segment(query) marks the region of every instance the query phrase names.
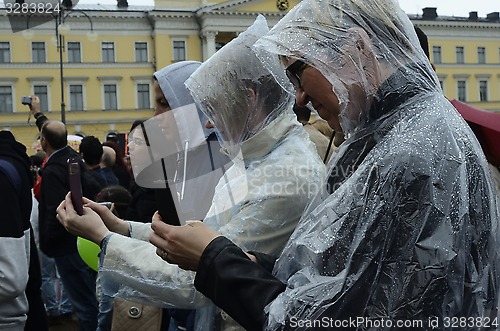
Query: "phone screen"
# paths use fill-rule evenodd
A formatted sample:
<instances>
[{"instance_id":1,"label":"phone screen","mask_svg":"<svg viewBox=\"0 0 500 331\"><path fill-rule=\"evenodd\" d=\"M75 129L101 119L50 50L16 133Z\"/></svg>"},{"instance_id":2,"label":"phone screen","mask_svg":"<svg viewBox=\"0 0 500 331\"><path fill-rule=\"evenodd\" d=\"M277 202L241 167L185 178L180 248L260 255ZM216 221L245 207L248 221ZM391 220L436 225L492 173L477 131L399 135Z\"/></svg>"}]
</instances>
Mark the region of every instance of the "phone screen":
<instances>
[{"instance_id":1,"label":"phone screen","mask_svg":"<svg viewBox=\"0 0 500 331\"><path fill-rule=\"evenodd\" d=\"M178 215L176 211L175 205L169 187L164 189L155 189L155 198L158 211L163 221L168 224L173 225L181 225Z\"/></svg>"},{"instance_id":2,"label":"phone screen","mask_svg":"<svg viewBox=\"0 0 500 331\"><path fill-rule=\"evenodd\" d=\"M81 185L80 166L78 158L70 158L68 161L68 166L69 180L71 195L71 199L75 210L80 216L83 215L83 198Z\"/></svg>"}]
</instances>

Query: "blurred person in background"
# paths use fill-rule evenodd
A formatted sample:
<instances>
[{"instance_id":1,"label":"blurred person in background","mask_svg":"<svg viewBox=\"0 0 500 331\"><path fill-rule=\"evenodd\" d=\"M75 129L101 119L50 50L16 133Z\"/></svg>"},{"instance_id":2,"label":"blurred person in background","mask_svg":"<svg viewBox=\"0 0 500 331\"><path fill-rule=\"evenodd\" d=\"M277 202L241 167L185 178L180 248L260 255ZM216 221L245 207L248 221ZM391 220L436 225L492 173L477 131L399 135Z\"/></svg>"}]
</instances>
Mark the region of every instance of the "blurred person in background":
<instances>
[{"instance_id":1,"label":"blurred person in background","mask_svg":"<svg viewBox=\"0 0 500 331\"><path fill-rule=\"evenodd\" d=\"M113 185L119 185L119 181L114 172L113 168L116 162L116 153L112 147L102 145L103 153L99 165L103 172L106 178L107 184L108 186Z\"/></svg>"},{"instance_id":2,"label":"blurred person in background","mask_svg":"<svg viewBox=\"0 0 500 331\"><path fill-rule=\"evenodd\" d=\"M101 145L110 147L114 150L116 155L115 159L115 163L113 167L113 171L115 175L119 179L119 184L125 188L129 190L130 186L131 175L129 166L127 166L124 155L122 151L116 142L112 141L105 141Z\"/></svg>"},{"instance_id":3,"label":"blurred person in background","mask_svg":"<svg viewBox=\"0 0 500 331\"><path fill-rule=\"evenodd\" d=\"M95 330L97 326L97 302L95 294L95 280L96 274L86 265L78 254L75 236L66 232L56 218L55 210L61 197L65 196L69 190L69 179L67 162L68 158L77 158L80 163L83 196L94 197L99 191L97 182L86 177L84 167L80 157L67 143L67 133L66 126L61 122L48 120L44 115L40 113L39 97L32 96L32 103L30 109L37 119L37 125L41 122L41 147L47 153L47 158L43 165L41 174L42 178L39 197L39 231L40 249L46 255L54 259L65 289L69 296L74 310L77 317L80 330Z\"/></svg>"},{"instance_id":4,"label":"blurred person in background","mask_svg":"<svg viewBox=\"0 0 500 331\"><path fill-rule=\"evenodd\" d=\"M81 141L79 148L79 152L81 156L84 163L85 167L88 172L99 184L101 189L105 188L108 185L106 176L104 172L100 166L101 159L103 152L103 148L98 138L94 136L85 136ZM95 196L88 198L95 199Z\"/></svg>"}]
</instances>

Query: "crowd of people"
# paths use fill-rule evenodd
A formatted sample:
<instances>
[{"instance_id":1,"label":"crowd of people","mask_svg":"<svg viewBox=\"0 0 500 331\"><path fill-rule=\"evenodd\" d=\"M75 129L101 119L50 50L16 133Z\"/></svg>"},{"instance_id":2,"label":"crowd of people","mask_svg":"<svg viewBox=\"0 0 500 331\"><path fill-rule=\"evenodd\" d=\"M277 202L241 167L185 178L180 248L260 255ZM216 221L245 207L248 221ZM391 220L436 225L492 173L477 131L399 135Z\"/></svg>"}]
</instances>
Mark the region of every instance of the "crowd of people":
<instances>
[{"instance_id":1,"label":"crowd of people","mask_svg":"<svg viewBox=\"0 0 500 331\"><path fill-rule=\"evenodd\" d=\"M40 113L40 99L33 95L30 107L40 131L41 151L29 159L24 146L8 131L0 131L0 195L6 221L0 232L0 330L48 330L48 325L75 315L79 330L116 330L124 317L119 315L121 305L155 307L156 330L331 330L335 329L378 330L446 330L458 323L463 331L498 327L500 274L499 235L500 199L490 172L499 166L488 152L488 160L472 130L442 93L435 71L426 54L425 35L410 22L395 0L302 0L270 30L263 16L204 63L181 60L154 73L155 110L150 118L134 122L128 136L128 157L114 141L101 142L96 136L83 136L77 152L68 145L66 125ZM66 161L71 158L78 160L84 207L82 216L75 211ZM99 246L96 267L85 262L78 248L82 238ZM320 129L318 119L310 120L312 109L329 127Z\"/></svg>"}]
</instances>

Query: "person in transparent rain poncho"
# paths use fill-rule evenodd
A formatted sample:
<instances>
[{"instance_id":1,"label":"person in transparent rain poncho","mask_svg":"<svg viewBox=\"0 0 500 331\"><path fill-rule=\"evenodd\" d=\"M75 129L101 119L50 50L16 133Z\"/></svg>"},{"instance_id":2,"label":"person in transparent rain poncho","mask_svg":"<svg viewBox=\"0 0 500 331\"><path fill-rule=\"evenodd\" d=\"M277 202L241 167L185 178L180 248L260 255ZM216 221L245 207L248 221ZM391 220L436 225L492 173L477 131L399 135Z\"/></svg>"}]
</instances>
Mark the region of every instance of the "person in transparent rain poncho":
<instances>
[{"instance_id":1,"label":"person in transparent rain poncho","mask_svg":"<svg viewBox=\"0 0 500 331\"><path fill-rule=\"evenodd\" d=\"M498 327L498 209L493 185L485 158L477 141L465 122L443 95L437 78L420 46L411 22L394 0L302 0L253 47L265 63L271 54L281 55L290 80L295 83L297 104L302 105L310 102L331 127L344 132L346 139L328 165L330 175L323 189L311 202L278 260L256 253L248 254L220 234L210 231L200 222L190 228L177 228L153 222L153 229L158 229L150 241L167 254L167 261L186 269L196 270L195 287L248 330L331 329L400 329L403 325L413 330L448 329L459 324L462 330Z\"/></svg>"},{"instance_id":2,"label":"person in transparent rain poncho","mask_svg":"<svg viewBox=\"0 0 500 331\"><path fill-rule=\"evenodd\" d=\"M326 175L325 168L306 132L296 120L292 111L293 99L289 90L283 89L257 58L250 46L269 31L264 16L259 16L255 23L202 64L188 80L186 84L214 126L223 150L233 160L233 165L226 171L216 187L213 202L202 223L217 231L249 250L256 250L275 255L280 253L309 201ZM156 250L152 244L148 250L135 250L133 244L123 248L122 254L115 254L109 259L109 248L116 240L131 240L112 235L102 249L107 253L101 260L100 269L117 281L128 285L131 290L123 295L164 306L188 309L199 308L196 313L196 328L208 330L235 330L241 328L224 313L211 308L212 302L194 288L194 273L164 262L158 257L159 262L150 258L150 253ZM80 219L72 211L71 201L68 197L59 207L60 220L69 227ZM98 228L86 237L97 243L106 236L107 230ZM282 80L286 79L277 57L274 57L273 68ZM156 213L152 219L164 224ZM191 223L178 228L191 228ZM138 167L145 167L137 162Z\"/></svg>"},{"instance_id":3,"label":"person in transparent rain poncho","mask_svg":"<svg viewBox=\"0 0 500 331\"><path fill-rule=\"evenodd\" d=\"M194 61L180 61L157 71L154 75L155 103L154 117L142 123L129 134L129 148L135 181L139 186L155 191L157 207L172 225L190 219L202 219L210 209L215 187L224 172L230 165L230 159L220 153L220 146L213 130L204 128L206 118L195 104L193 99L184 84L186 80L202 63ZM148 240L151 229L151 223L144 223L140 220L126 221L115 216L109 209L86 199L86 205L98 214L86 213L83 217L73 219L71 225L64 224L68 230L81 236L95 238L96 231L112 231L103 239L96 243L101 245L99 276L101 285L98 291L100 298L99 330L108 330L111 325L111 305L108 297L120 296L141 302L141 292L135 289L136 284L149 275L148 270L155 276L156 269L144 267L157 263L162 264ZM175 322L183 323L185 312L170 310L169 314Z\"/></svg>"}]
</instances>

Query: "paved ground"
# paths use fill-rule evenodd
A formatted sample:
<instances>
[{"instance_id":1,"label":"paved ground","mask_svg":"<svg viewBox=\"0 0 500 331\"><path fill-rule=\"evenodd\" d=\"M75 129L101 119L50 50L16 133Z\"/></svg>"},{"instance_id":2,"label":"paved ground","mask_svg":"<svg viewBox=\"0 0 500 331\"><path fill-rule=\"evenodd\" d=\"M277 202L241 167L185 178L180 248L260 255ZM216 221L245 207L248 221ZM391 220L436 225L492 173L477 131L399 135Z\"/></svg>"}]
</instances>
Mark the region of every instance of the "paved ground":
<instances>
[{"instance_id":1,"label":"paved ground","mask_svg":"<svg viewBox=\"0 0 500 331\"><path fill-rule=\"evenodd\" d=\"M49 331L78 331L77 325L75 316L71 318L67 319L66 319L52 323L49 327Z\"/></svg>"}]
</instances>

